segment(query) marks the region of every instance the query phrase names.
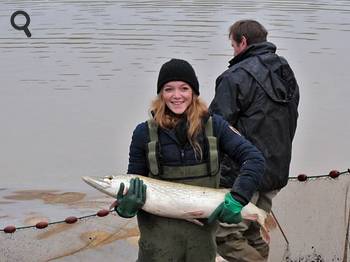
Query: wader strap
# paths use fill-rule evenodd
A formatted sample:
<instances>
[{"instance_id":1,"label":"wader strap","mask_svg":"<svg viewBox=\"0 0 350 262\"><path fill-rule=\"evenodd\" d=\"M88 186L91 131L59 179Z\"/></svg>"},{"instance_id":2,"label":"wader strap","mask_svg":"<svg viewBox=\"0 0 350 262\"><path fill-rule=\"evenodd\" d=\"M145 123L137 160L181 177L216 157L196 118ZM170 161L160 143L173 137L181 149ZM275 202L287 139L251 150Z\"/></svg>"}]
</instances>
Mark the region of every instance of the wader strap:
<instances>
[{"instance_id":1,"label":"wader strap","mask_svg":"<svg viewBox=\"0 0 350 262\"><path fill-rule=\"evenodd\" d=\"M163 166L164 172L161 176L162 176L162 179L169 181L179 181L194 180L205 177L208 177L207 170L207 164L205 163L204 163L192 166Z\"/></svg>"},{"instance_id":2,"label":"wader strap","mask_svg":"<svg viewBox=\"0 0 350 262\"><path fill-rule=\"evenodd\" d=\"M159 168L157 159L158 149L158 128L154 120L150 118L147 122L148 126L150 142L148 144L148 153L147 155L148 159L149 169L152 174L152 175L157 176L159 175Z\"/></svg>"},{"instance_id":3,"label":"wader strap","mask_svg":"<svg viewBox=\"0 0 350 262\"><path fill-rule=\"evenodd\" d=\"M216 176L219 171L219 164L217 144L217 138L213 134L213 129L212 116L207 121L205 129L205 133L208 143L209 154L208 155L208 162L204 165L207 167L205 171L200 167L196 168L195 166L191 167L181 166L177 167L173 167L169 169L164 167L167 172L163 172L163 167L160 165L158 156L159 156L158 128L158 127L153 119L150 119L147 121L148 125L149 135L150 141L147 146L148 148L148 152L147 156L148 158L149 170L152 176L157 176L161 175L163 179L168 179L163 177L165 173L169 173L169 176L174 176L174 174L179 174L186 173L188 177L207 176ZM175 180L182 177L175 176Z\"/></svg>"},{"instance_id":4,"label":"wader strap","mask_svg":"<svg viewBox=\"0 0 350 262\"><path fill-rule=\"evenodd\" d=\"M212 117L209 117L208 121L207 122L205 131L208 142L209 148L209 152L208 171L209 175L216 175L219 169L218 149L217 148L217 139L213 134L213 128Z\"/></svg>"}]
</instances>

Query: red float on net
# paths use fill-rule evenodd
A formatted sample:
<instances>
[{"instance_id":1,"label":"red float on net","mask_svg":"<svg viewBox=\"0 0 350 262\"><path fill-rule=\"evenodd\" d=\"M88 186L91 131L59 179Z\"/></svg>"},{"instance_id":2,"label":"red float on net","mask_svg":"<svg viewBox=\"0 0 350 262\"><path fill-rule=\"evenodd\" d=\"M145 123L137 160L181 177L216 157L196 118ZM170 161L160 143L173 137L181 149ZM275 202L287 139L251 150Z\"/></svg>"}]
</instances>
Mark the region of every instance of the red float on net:
<instances>
[{"instance_id":1,"label":"red float on net","mask_svg":"<svg viewBox=\"0 0 350 262\"><path fill-rule=\"evenodd\" d=\"M48 222L46 221L40 221L42 222L38 222L36 225L35 224L36 228L41 229L46 228L48 226Z\"/></svg>"},{"instance_id":2,"label":"red float on net","mask_svg":"<svg viewBox=\"0 0 350 262\"><path fill-rule=\"evenodd\" d=\"M4 232L7 233L14 233L16 231L16 227L12 225L8 226L7 225L4 229Z\"/></svg>"},{"instance_id":3,"label":"red float on net","mask_svg":"<svg viewBox=\"0 0 350 262\"><path fill-rule=\"evenodd\" d=\"M300 181L303 182L307 180L308 179L307 175L303 174L299 174L297 178L299 182Z\"/></svg>"},{"instance_id":4,"label":"red float on net","mask_svg":"<svg viewBox=\"0 0 350 262\"><path fill-rule=\"evenodd\" d=\"M105 209L101 209L103 210L100 210L97 212L97 216L102 217L107 216L109 214L109 210Z\"/></svg>"},{"instance_id":5,"label":"red float on net","mask_svg":"<svg viewBox=\"0 0 350 262\"><path fill-rule=\"evenodd\" d=\"M329 176L332 178L337 178L340 174L341 173L337 170L332 170L329 172Z\"/></svg>"},{"instance_id":6,"label":"red float on net","mask_svg":"<svg viewBox=\"0 0 350 262\"><path fill-rule=\"evenodd\" d=\"M77 222L78 218L74 216L69 216L71 217L67 217L65 220L65 222L69 224L73 224L73 223Z\"/></svg>"}]
</instances>

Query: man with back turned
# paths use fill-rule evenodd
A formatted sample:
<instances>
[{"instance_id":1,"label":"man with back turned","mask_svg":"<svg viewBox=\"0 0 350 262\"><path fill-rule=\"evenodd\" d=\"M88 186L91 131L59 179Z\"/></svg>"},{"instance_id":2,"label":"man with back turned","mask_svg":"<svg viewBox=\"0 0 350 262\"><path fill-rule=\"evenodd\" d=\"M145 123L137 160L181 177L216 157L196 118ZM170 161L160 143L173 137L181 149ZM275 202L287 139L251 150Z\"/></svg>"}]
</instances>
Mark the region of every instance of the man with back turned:
<instances>
[{"instance_id":1,"label":"man with back turned","mask_svg":"<svg viewBox=\"0 0 350 262\"><path fill-rule=\"evenodd\" d=\"M229 63L229 68L217 78L216 83L215 96L210 106L211 113L220 114L235 128L262 152L266 161L266 171L257 193L249 200L267 212L271 212L272 198L288 183L290 161L291 161L292 142L295 132L298 118L299 88L293 72L285 58L276 54L276 46L267 41L267 31L259 22L252 20L241 20L236 22L230 27L229 36L234 52L234 57ZM216 240L219 254L228 261L267 261L270 247L260 238L259 227L256 223L244 221L238 224L220 224ZM221 187L231 187L234 182L233 175L238 174L236 164L224 156L221 167Z\"/></svg>"}]
</instances>

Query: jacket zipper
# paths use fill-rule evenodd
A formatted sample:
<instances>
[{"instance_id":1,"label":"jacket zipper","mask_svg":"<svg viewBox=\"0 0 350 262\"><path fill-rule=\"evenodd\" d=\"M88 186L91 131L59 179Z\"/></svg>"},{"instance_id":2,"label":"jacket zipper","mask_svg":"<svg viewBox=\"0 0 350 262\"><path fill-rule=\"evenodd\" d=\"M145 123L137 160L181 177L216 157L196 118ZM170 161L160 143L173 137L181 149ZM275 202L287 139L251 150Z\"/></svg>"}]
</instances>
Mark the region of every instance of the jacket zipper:
<instances>
[{"instance_id":1,"label":"jacket zipper","mask_svg":"<svg viewBox=\"0 0 350 262\"><path fill-rule=\"evenodd\" d=\"M180 151L181 155L181 160L183 164L184 161L184 157L185 154L184 151L183 147Z\"/></svg>"}]
</instances>

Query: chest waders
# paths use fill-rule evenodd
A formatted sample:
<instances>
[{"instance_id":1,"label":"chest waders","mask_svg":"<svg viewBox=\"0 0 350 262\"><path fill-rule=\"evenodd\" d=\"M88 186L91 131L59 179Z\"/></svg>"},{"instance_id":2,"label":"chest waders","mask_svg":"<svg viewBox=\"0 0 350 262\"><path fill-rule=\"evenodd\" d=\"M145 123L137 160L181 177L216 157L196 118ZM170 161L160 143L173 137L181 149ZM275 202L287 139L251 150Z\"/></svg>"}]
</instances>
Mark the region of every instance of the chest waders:
<instances>
[{"instance_id":1,"label":"chest waders","mask_svg":"<svg viewBox=\"0 0 350 262\"><path fill-rule=\"evenodd\" d=\"M195 224L184 220L167 218L153 215L140 210L137 217L140 231L139 249L138 262L162 262L166 261L181 262L210 262L215 261L216 253L215 233L217 229L217 222L210 225L199 226ZM153 120L148 120L148 124L150 140L148 144L148 151L149 177L157 179L205 187L218 188L219 184L219 167L217 143L217 139L213 135L213 129L212 118L210 117L206 125L205 134L209 149L208 160L204 163L194 165L170 166L162 165L159 160L159 155L158 128L156 124Z\"/></svg>"}]
</instances>

